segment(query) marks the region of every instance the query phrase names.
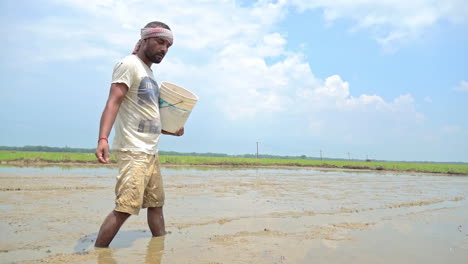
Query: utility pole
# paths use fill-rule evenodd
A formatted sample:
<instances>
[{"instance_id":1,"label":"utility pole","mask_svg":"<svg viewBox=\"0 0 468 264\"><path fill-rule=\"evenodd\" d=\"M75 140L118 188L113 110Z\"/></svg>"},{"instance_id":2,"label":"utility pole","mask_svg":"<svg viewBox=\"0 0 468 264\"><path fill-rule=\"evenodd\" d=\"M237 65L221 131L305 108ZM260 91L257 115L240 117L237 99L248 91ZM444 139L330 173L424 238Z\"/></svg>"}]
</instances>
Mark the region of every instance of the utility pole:
<instances>
[{"instance_id":1,"label":"utility pole","mask_svg":"<svg viewBox=\"0 0 468 264\"><path fill-rule=\"evenodd\" d=\"M347 152L349 160L351 160L350 153L351 152Z\"/></svg>"},{"instance_id":2,"label":"utility pole","mask_svg":"<svg viewBox=\"0 0 468 264\"><path fill-rule=\"evenodd\" d=\"M257 150L256 155L257 160L259 156L259 142L256 142Z\"/></svg>"},{"instance_id":3,"label":"utility pole","mask_svg":"<svg viewBox=\"0 0 468 264\"><path fill-rule=\"evenodd\" d=\"M323 160L322 157L322 150L320 150L320 160L322 161Z\"/></svg>"}]
</instances>

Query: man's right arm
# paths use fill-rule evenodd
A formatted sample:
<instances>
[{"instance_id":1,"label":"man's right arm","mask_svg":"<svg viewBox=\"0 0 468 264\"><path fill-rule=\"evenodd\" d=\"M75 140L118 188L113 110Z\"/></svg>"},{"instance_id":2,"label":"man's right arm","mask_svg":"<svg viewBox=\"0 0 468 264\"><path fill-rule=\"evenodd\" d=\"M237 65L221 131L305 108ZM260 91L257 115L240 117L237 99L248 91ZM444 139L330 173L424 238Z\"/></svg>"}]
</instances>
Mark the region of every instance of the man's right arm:
<instances>
[{"instance_id":1,"label":"man's right arm","mask_svg":"<svg viewBox=\"0 0 468 264\"><path fill-rule=\"evenodd\" d=\"M109 96L106 105L102 114L100 122L99 139L97 148L95 153L97 158L99 162L104 163L109 163L109 144L107 140L101 138L108 138L111 130L114 123L121 104L128 90L127 84L121 83L113 83L111 86Z\"/></svg>"}]
</instances>

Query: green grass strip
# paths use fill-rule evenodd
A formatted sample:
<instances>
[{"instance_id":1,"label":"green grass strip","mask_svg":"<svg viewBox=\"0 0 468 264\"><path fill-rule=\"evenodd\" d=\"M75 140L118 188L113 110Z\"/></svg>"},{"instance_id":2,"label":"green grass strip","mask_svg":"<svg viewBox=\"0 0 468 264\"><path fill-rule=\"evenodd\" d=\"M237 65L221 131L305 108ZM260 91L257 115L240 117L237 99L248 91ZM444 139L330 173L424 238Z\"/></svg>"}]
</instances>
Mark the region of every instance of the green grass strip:
<instances>
[{"instance_id":1,"label":"green grass strip","mask_svg":"<svg viewBox=\"0 0 468 264\"><path fill-rule=\"evenodd\" d=\"M161 164L189 165L242 166L285 166L308 167L323 167L338 168L361 169L383 170L402 171L426 172L437 173L462 174L468 175L468 165L462 164L417 163L393 162L375 162L353 161L329 161L293 159L263 159L247 158L225 157L178 156L168 156L160 155ZM77 153L55 152L33 152L11 151L0 151L0 161L38 161L64 163L70 162L83 163L97 163L94 153ZM112 154L111 159L115 160Z\"/></svg>"},{"instance_id":2,"label":"green grass strip","mask_svg":"<svg viewBox=\"0 0 468 264\"><path fill-rule=\"evenodd\" d=\"M37 161L60 162L87 162L96 161L95 153L82 153L60 152L39 152L17 151L0 151L0 161L25 160Z\"/></svg>"}]
</instances>

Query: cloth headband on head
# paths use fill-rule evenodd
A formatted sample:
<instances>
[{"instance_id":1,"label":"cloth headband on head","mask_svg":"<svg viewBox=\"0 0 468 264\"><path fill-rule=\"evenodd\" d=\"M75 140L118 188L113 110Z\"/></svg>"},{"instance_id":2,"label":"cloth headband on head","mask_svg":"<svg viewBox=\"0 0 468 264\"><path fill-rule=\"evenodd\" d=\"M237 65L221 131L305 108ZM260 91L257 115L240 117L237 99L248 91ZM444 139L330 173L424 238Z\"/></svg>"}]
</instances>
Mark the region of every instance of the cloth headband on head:
<instances>
[{"instance_id":1,"label":"cloth headband on head","mask_svg":"<svg viewBox=\"0 0 468 264\"><path fill-rule=\"evenodd\" d=\"M141 29L141 38L137 43L132 53L132 54L136 54L140 47L142 39L143 40L154 37L159 37L165 39L172 45L173 41L173 36L172 31L164 28L158 28L145 28Z\"/></svg>"}]
</instances>

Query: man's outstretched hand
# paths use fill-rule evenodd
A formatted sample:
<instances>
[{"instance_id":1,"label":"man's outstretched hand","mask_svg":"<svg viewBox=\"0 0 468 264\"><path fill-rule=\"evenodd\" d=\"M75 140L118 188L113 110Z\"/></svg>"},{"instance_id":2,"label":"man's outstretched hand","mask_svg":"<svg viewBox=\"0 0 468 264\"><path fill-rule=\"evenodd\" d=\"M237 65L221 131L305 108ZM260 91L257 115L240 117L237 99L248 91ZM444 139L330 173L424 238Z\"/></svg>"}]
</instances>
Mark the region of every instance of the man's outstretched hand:
<instances>
[{"instance_id":1,"label":"man's outstretched hand","mask_svg":"<svg viewBox=\"0 0 468 264\"><path fill-rule=\"evenodd\" d=\"M184 135L184 127L181 128L177 131L174 133L169 132L164 130L162 130L162 134L177 136L181 136Z\"/></svg>"}]
</instances>

